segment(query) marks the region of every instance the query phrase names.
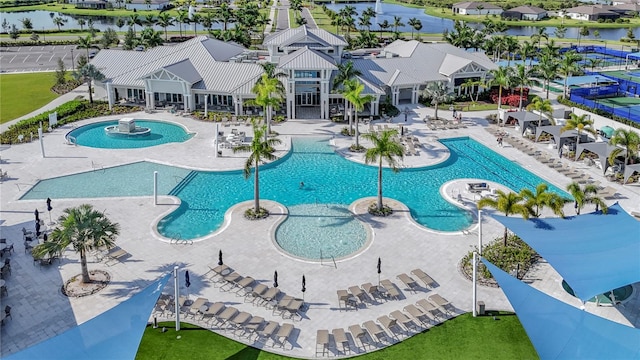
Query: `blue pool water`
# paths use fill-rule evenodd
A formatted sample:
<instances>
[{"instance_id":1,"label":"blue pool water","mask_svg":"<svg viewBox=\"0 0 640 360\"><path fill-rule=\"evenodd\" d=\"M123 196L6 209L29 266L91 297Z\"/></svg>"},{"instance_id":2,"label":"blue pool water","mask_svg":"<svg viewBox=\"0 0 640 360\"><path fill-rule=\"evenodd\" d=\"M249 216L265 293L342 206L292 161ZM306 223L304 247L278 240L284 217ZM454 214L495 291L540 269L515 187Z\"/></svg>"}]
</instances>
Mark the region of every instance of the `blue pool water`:
<instances>
[{"instance_id":1,"label":"blue pool water","mask_svg":"<svg viewBox=\"0 0 640 360\"><path fill-rule=\"evenodd\" d=\"M160 221L157 231L168 237L179 235L183 240L205 236L221 226L224 214L233 204L253 199L253 177L244 181L242 171L214 172L193 171L145 163L138 163L109 169L96 173L87 173L41 181L22 198L37 199L64 197L101 197L151 195L153 169L158 168L162 194L173 194L183 201L179 208ZM405 169L396 174L387 169L383 173L383 195L404 202L417 222L429 228L442 231L455 231L468 227L473 221L471 214L458 208L441 197L438 190L443 183L460 178L479 178L499 183L517 191L525 187L534 190L536 185L545 181L474 140L467 138L440 140L451 152L451 156L442 164L418 169ZM275 200L289 207L302 204L349 204L357 199L377 195L377 168L351 162L335 154L327 139L298 138L293 140L293 151L283 159L262 167L260 180L261 198ZM113 181L95 181L98 176L107 177ZM567 195L559 189L550 185L550 190ZM298 187L302 180L306 185L302 188ZM172 183L174 188L167 191Z\"/></svg>"},{"instance_id":2,"label":"blue pool water","mask_svg":"<svg viewBox=\"0 0 640 360\"><path fill-rule=\"evenodd\" d=\"M328 259L332 257L338 259L352 254L360 249L366 244L367 234L363 224L355 218L346 205L336 204L302 204L288 207L289 215L285 221L277 228L275 236L277 245L285 251L297 257L308 259Z\"/></svg>"},{"instance_id":3,"label":"blue pool water","mask_svg":"<svg viewBox=\"0 0 640 360\"><path fill-rule=\"evenodd\" d=\"M99 122L83 126L73 130L67 135L75 138L78 145L97 148L120 149L143 148L173 142L183 142L191 138L192 134L187 133L183 127L175 124L159 121L151 121L135 119L136 126L151 128L151 134L147 136L120 138L112 137L105 134L104 127L118 124L118 120Z\"/></svg>"}]
</instances>

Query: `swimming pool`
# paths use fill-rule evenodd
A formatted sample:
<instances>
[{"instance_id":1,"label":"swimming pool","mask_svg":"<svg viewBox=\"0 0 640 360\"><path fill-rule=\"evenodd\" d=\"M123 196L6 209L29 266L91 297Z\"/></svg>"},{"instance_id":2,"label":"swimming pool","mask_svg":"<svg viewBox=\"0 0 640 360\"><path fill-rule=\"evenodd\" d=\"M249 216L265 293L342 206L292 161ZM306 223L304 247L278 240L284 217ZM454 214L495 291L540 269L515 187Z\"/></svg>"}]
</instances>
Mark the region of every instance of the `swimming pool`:
<instances>
[{"instance_id":1,"label":"swimming pool","mask_svg":"<svg viewBox=\"0 0 640 360\"><path fill-rule=\"evenodd\" d=\"M536 185L544 180L472 139L464 138L440 140L452 153L445 162L434 166L412 169L405 169L398 173L385 169L383 173L383 184L384 196L396 199L406 204L416 222L434 230L453 231L464 229L473 223L473 215L444 200L439 193L440 186L447 181L462 178L479 178L499 183L517 191L525 187L534 190ZM377 195L377 168L351 162L336 154L326 138L294 138L291 153L279 161L262 167L260 180L261 198L274 200L289 207L302 204L349 204L357 199ZM178 196L182 202L178 209L161 220L158 225L159 233L169 237L178 235L183 239L194 239L212 233L222 225L225 212L233 205L253 198L253 177L244 181L242 171L210 172L169 169L159 170L159 179L164 185L160 193ZM41 181L22 198L71 197L75 198L92 197L132 196L129 187L137 187L140 195L149 195L152 190L152 169L158 165L149 166L143 171L134 164L103 170L105 175L116 178L120 175L128 177L128 181L118 181L117 186L96 182L93 174L84 173L62 178ZM550 190L566 196L562 190L550 185ZM73 192L67 188L71 182L75 184ZM167 183L175 186L167 192ZM298 187L302 180L306 185L302 188ZM139 181L149 185L140 186Z\"/></svg>"},{"instance_id":2,"label":"swimming pool","mask_svg":"<svg viewBox=\"0 0 640 360\"><path fill-rule=\"evenodd\" d=\"M67 134L67 138L73 137L75 143L78 145L97 148L118 149L124 149L141 148L174 142L183 142L191 138L193 134L188 133L182 126L168 122L139 119L135 119L135 125L151 129L151 134L140 137L113 137L106 134L104 129L109 126L118 125L118 120L98 122L86 125L73 130Z\"/></svg>"}]
</instances>

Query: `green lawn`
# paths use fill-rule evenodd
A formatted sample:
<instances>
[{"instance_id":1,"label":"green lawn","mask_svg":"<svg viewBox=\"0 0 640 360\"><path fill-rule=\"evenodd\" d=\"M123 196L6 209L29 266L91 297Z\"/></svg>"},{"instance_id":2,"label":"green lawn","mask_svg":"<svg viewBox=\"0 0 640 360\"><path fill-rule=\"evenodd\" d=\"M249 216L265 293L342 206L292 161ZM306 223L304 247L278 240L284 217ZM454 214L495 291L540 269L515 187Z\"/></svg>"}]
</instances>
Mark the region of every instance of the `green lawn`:
<instances>
[{"instance_id":1,"label":"green lawn","mask_svg":"<svg viewBox=\"0 0 640 360\"><path fill-rule=\"evenodd\" d=\"M464 359L468 358L479 359L538 359L537 355L518 319L515 315L502 313L494 319L490 316L474 318L469 314L465 314L388 348L357 357L362 360L413 359ZM205 359L291 359L253 348L192 325L183 324L178 339L174 327L174 323L161 323L159 327L166 326L168 332L162 333L159 329L147 328L142 339L136 358L140 360L153 359L165 359L169 360L186 359L192 360Z\"/></svg>"},{"instance_id":2,"label":"green lawn","mask_svg":"<svg viewBox=\"0 0 640 360\"><path fill-rule=\"evenodd\" d=\"M4 123L31 112L45 105L59 96L50 90L55 83L55 72L48 72L46 73L6 74L0 75L0 123Z\"/></svg>"}]
</instances>

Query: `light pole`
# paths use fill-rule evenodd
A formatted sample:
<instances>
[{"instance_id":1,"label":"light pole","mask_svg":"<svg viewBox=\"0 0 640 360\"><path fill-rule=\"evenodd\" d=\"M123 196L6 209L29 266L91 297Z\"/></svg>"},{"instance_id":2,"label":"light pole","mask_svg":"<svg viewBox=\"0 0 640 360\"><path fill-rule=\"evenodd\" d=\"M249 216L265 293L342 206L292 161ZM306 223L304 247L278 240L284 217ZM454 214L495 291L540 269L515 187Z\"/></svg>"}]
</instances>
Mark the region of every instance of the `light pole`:
<instances>
[{"instance_id":1,"label":"light pole","mask_svg":"<svg viewBox=\"0 0 640 360\"><path fill-rule=\"evenodd\" d=\"M71 57L72 67L72 71L75 72L75 66L74 55L73 50L74 50L72 47L71 52Z\"/></svg>"}]
</instances>

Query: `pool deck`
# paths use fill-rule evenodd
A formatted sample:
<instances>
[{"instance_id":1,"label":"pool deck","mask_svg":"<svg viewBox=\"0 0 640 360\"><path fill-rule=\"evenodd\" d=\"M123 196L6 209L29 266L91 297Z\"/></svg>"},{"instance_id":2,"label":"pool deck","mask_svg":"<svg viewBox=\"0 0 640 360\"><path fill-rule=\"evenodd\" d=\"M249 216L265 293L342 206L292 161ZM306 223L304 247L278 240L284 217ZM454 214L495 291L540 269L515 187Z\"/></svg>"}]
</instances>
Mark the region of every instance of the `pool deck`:
<instances>
[{"instance_id":1,"label":"pool deck","mask_svg":"<svg viewBox=\"0 0 640 360\"><path fill-rule=\"evenodd\" d=\"M107 150L65 145L64 136L72 127L67 125L44 136L46 158L42 157L39 142L17 145L1 150L2 168L10 177L1 184L1 235L17 248L11 256L12 274L7 278L8 296L1 298L2 306L12 306L12 317L1 329L1 355L5 356L49 338L90 319L127 299L134 293L177 265L191 272L190 300L202 296L213 302L220 301L269 320L289 323L265 308L246 303L234 293L222 291L207 279L208 265L217 263L218 250L223 250L225 263L243 276L250 276L270 287L274 270L279 272L279 288L288 295L302 298L301 281L303 273L306 278L305 300L308 305L301 321L294 321L293 350L272 350L268 345L266 350L303 358L315 357L316 330L341 328L379 318L436 292L451 301L460 313L472 311L471 284L459 271L458 264L463 256L478 243L477 224L463 231L448 233L433 231L416 224L402 204L390 200L389 204L396 210L390 217L373 217L367 214L361 200L351 205L371 230L374 237L371 246L356 257L342 261L307 262L293 259L279 252L271 242L271 235L282 216L277 199L262 200L262 204L275 212L269 218L259 221L246 221L241 214L248 204L239 204L228 211L223 229L208 239L191 244L171 244L157 236L152 227L154 223L176 207L175 198L163 196L155 206L151 197L92 199L53 199L52 218L56 219L65 208L88 202L121 225L121 234L116 243L132 255L109 266L88 257L90 270L103 269L111 274L111 284L99 293L87 297L70 299L61 294L60 288L64 281L80 272L79 256L71 251L65 252L62 260L48 267L35 266L31 257L23 251L21 228L33 228L33 211L38 208L42 220L49 221L44 200L17 201L39 179L81 172L143 160L197 169L216 170L238 169L243 167L246 156L225 150L220 158L215 156L213 140L216 125L166 113L138 113L128 117L174 121L182 124L198 135L184 143L168 144L145 149ZM570 180L510 146L498 147L494 136L487 131L486 112L464 113L465 129L430 131L421 120L433 110L414 106L407 123L402 115L392 121L389 127L401 124L422 143L417 156L406 156L402 163L402 167L418 167L436 164L446 159L449 154L437 138L470 136L560 188L565 188ZM335 291L368 282L377 283L376 263L379 256L382 260L382 279L389 279L401 289L403 299L362 306L357 310L340 311ZM362 162L362 155L346 150L353 140L338 134L345 125L326 121L296 120L273 126L283 141L279 154L287 152L294 136L327 136L340 154L353 161ZM635 327L640 327L640 286L634 283L634 295L621 306L598 306L587 302L586 311ZM548 294L577 307L583 304L563 291L559 275L545 262L540 262L524 280ZM563 160L586 172L603 184L614 186L621 195L617 200L627 211L638 210L637 200L640 196L640 186L633 184L622 186L609 183L596 168ZM466 183L484 179L462 179L443 184L440 192L451 202L476 213L475 195L466 190ZM395 276L421 268L434 278L438 285L434 290L409 292ZM478 300L484 301L488 309L513 310L500 288L478 287ZM483 238L486 242L501 236L504 228L488 216L483 216ZM533 144L541 151L552 153L544 144ZM566 214L574 214L570 203L565 209ZM171 281L164 292L174 293ZM440 116L450 116L450 112L441 110ZM229 133L234 126L219 129ZM238 126L239 130L250 132L248 127ZM367 131L367 125L361 124L360 131ZM505 129L514 137L516 131ZM583 212L593 211L588 206Z\"/></svg>"}]
</instances>

